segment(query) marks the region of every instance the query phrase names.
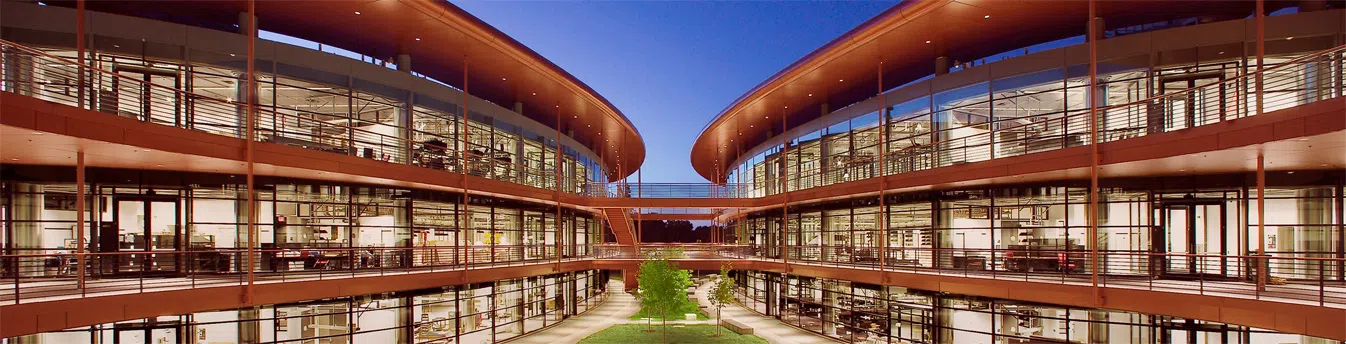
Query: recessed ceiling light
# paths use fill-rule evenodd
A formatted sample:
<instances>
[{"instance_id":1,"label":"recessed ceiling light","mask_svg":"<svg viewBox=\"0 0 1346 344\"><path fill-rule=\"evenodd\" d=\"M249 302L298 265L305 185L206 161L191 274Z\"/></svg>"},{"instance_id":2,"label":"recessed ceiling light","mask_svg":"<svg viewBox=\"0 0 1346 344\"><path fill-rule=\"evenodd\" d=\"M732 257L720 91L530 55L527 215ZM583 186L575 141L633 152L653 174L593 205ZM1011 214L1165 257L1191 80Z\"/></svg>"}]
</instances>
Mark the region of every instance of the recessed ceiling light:
<instances>
[{"instance_id":1,"label":"recessed ceiling light","mask_svg":"<svg viewBox=\"0 0 1346 344\"><path fill-rule=\"evenodd\" d=\"M576 115L573 117L577 119L579 117Z\"/></svg>"},{"instance_id":2,"label":"recessed ceiling light","mask_svg":"<svg viewBox=\"0 0 1346 344\"><path fill-rule=\"evenodd\" d=\"M115 49L116 48L120 48L120 45L114 44Z\"/></svg>"},{"instance_id":3,"label":"recessed ceiling light","mask_svg":"<svg viewBox=\"0 0 1346 344\"><path fill-rule=\"evenodd\" d=\"M230 56L232 57L236 56L236 54L231 53Z\"/></svg>"},{"instance_id":4,"label":"recessed ceiling light","mask_svg":"<svg viewBox=\"0 0 1346 344\"><path fill-rule=\"evenodd\" d=\"M990 15L986 15L982 18L987 19L991 18L990 17Z\"/></svg>"},{"instance_id":5,"label":"recessed ceiling light","mask_svg":"<svg viewBox=\"0 0 1346 344\"><path fill-rule=\"evenodd\" d=\"M930 44L931 42L930 40L926 40L925 43L926 44Z\"/></svg>"},{"instance_id":6,"label":"recessed ceiling light","mask_svg":"<svg viewBox=\"0 0 1346 344\"><path fill-rule=\"evenodd\" d=\"M764 116L764 118L769 119L769 116Z\"/></svg>"},{"instance_id":7,"label":"recessed ceiling light","mask_svg":"<svg viewBox=\"0 0 1346 344\"><path fill-rule=\"evenodd\" d=\"M355 15L359 15L362 13L358 11L355 11L354 13Z\"/></svg>"},{"instance_id":8,"label":"recessed ceiling light","mask_svg":"<svg viewBox=\"0 0 1346 344\"><path fill-rule=\"evenodd\" d=\"M586 125L587 127L591 127L591 125Z\"/></svg>"},{"instance_id":9,"label":"recessed ceiling light","mask_svg":"<svg viewBox=\"0 0 1346 344\"><path fill-rule=\"evenodd\" d=\"M535 92L533 92L532 95L535 96L538 94Z\"/></svg>"},{"instance_id":10,"label":"recessed ceiling light","mask_svg":"<svg viewBox=\"0 0 1346 344\"><path fill-rule=\"evenodd\" d=\"M1293 174L1296 172L1292 171L1288 171L1287 174Z\"/></svg>"},{"instance_id":11,"label":"recessed ceiling light","mask_svg":"<svg viewBox=\"0 0 1346 344\"><path fill-rule=\"evenodd\" d=\"M416 41L421 41L421 38L417 37L419 38L415 38Z\"/></svg>"},{"instance_id":12,"label":"recessed ceiling light","mask_svg":"<svg viewBox=\"0 0 1346 344\"><path fill-rule=\"evenodd\" d=\"M813 94L809 93L807 96L811 97Z\"/></svg>"},{"instance_id":13,"label":"recessed ceiling light","mask_svg":"<svg viewBox=\"0 0 1346 344\"><path fill-rule=\"evenodd\" d=\"M507 78L502 77L502 81L508 80L507 79Z\"/></svg>"},{"instance_id":14,"label":"recessed ceiling light","mask_svg":"<svg viewBox=\"0 0 1346 344\"><path fill-rule=\"evenodd\" d=\"M1294 36L1290 36L1286 38L1286 40L1290 40L1294 39Z\"/></svg>"},{"instance_id":15,"label":"recessed ceiling light","mask_svg":"<svg viewBox=\"0 0 1346 344\"><path fill-rule=\"evenodd\" d=\"M20 159L16 158L11 158L10 160L14 161L18 161Z\"/></svg>"},{"instance_id":16,"label":"recessed ceiling light","mask_svg":"<svg viewBox=\"0 0 1346 344\"><path fill-rule=\"evenodd\" d=\"M842 82L844 81L844 79L840 79L837 81Z\"/></svg>"}]
</instances>

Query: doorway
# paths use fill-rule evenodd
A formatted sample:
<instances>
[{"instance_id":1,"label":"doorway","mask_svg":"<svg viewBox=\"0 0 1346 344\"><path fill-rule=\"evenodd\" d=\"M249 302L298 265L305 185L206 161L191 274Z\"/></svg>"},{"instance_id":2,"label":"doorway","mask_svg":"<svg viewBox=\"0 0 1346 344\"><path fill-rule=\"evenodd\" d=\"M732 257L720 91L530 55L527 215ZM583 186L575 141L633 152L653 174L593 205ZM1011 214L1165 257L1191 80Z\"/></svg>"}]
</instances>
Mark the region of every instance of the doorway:
<instances>
[{"instance_id":1,"label":"doorway","mask_svg":"<svg viewBox=\"0 0 1346 344\"><path fill-rule=\"evenodd\" d=\"M129 273L149 275L174 275L180 273L186 259L174 252L184 250L179 199L171 196L135 195L133 196L115 196L113 203L113 221L119 243L116 252L123 253L115 256L117 263L114 268L114 273Z\"/></svg>"},{"instance_id":2,"label":"doorway","mask_svg":"<svg viewBox=\"0 0 1346 344\"><path fill-rule=\"evenodd\" d=\"M1159 254L1155 257L1157 262L1157 274L1177 278L1213 278L1236 277L1237 273L1232 270L1227 258L1230 246L1227 237L1226 203L1221 199L1185 199L1187 200L1164 201L1156 210L1156 229L1153 252Z\"/></svg>"},{"instance_id":3,"label":"doorway","mask_svg":"<svg viewBox=\"0 0 1346 344\"><path fill-rule=\"evenodd\" d=\"M1166 116L1162 119L1165 131L1179 130L1223 121L1226 115L1225 109L1227 104L1226 91L1227 85L1221 82L1226 78L1223 70L1164 75L1159 77L1159 94L1166 94L1176 93L1191 89L1187 94L1166 98ZM1219 84L1215 87L1199 89L1194 88L1213 84Z\"/></svg>"},{"instance_id":4,"label":"doorway","mask_svg":"<svg viewBox=\"0 0 1346 344\"><path fill-rule=\"evenodd\" d=\"M119 92L120 115L158 124L180 126L180 118L182 94L173 90L181 90L181 81L177 72L173 71L127 66L118 66L113 68L119 76L144 82L135 82L118 78L113 80L113 87Z\"/></svg>"},{"instance_id":5,"label":"doorway","mask_svg":"<svg viewBox=\"0 0 1346 344\"><path fill-rule=\"evenodd\" d=\"M180 329L181 325L180 321L157 322L152 319L148 322L122 323L118 323L114 325L113 337L113 343L124 344L169 344L186 343L187 341L181 336L183 333Z\"/></svg>"}]
</instances>

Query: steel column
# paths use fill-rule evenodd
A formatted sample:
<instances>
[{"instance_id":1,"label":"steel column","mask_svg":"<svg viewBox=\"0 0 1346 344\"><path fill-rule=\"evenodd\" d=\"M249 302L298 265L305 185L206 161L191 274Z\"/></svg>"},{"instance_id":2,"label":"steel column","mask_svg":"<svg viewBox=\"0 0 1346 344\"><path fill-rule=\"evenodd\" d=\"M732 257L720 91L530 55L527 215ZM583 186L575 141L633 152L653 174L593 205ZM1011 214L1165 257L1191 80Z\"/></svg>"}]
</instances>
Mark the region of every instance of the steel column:
<instances>
[{"instance_id":1,"label":"steel column","mask_svg":"<svg viewBox=\"0 0 1346 344\"><path fill-rule=\"evenodd\" d=\"M1099 276L1098 239L1099 155L1098 121L1097 108L1097 72L1098 58L1097 54L1098 28L1096 1L1090 0L1089 5L1089 19L1087 28L1089 56L1089 69L1088 92L1090 139L1090 179L1088 213L1088 235L1087 242L1090 253L1091 269L1091 275L1090 279L1093 292L1093 305L1100 305L1101 292L1098 283Z\"/></svg>"},{"instance_id":2,"label":"steel column","mask_svg":"<svg viewBox=\"0 0 1346 344\"><path fill-rule=\"evenodd\" d=\"M257 36L256 23L255 0L248 0L247 41L247 103L245 135L245 150L247 169L246 181L247 185L246 207L248 232L247 255L247 284L244 294L244 302L249 304L252 300L255 277L255 270L257 255L256 197L254 144L256 103L255 44Z\"/></svg>"},{"instance_id":3,"label":"steel column","mask_svg":"<svg viewBox=\"0 0 1346 344\"><path fill-rule=\"evenodd\" d=\"M82 147L76 153L77 158L76 175L77 190L76 201L77 214L76 219L77 224L76 229L76 257L77 264L76 268L77 274L77 288L82 289L86 286L85 268L86 254L85 234L86 228L85 214L86 208L86 186L85 184L86 176L85 153Z\"/></svg>"}]
</instances>

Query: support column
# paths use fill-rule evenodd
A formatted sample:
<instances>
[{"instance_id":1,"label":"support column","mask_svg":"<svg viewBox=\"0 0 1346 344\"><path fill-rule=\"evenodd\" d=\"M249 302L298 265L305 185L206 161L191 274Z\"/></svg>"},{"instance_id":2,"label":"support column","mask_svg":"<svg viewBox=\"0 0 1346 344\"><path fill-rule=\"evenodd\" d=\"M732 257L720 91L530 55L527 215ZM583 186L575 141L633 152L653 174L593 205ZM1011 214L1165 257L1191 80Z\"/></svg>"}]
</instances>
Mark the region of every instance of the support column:
<instances>
[{"instance_id":1,"label":"support column","mask_svg":"<svg viewBox=\"0 0 1346 344\"><path fill-rule=\"evenodd\" d=\"M78 78L77 79L77 86L78 105L81 109L85 109L86 93L86 87L90 84L85 77L88 71L82 68L85 64L85 49L87 36L85 14L86 16L85 4L85 0L77 0L77 30L76 34L77 56L77 65L81 67L77 67Z\"/></svg>"},{"instance_id":2,"label":"support column","mask_svg":"<svg viewBox=\"0 0 1346 344\"><path fill-rule=\"evenodd\" d=\"M243 18L246 25L239 26L247 31L247 86L246 90L247 98L247 107L245 123L245 150L247 169L246 181L247 187L246 203L247 225L248 229L247 242L247 285L243 294L244 303L251 303L254 290L255 273L257 262L257 249L256 202L254 142L256 102L256 87L255 44L257 33L255 15L255 0L248 0L248 13Z\"/></svg>"},{"instance_id":3,"label":"support column","mask_svg":"<svg viewBox=\"0 0 1346 344\"><path fill-rule=\"evenodd\" d=\"M952 66L950 59L946 56L940 56L935 59L935 75L943 75L949 73Z\"/></svg>"},{"instance_id":4,"label":"support column","mask_svg":"<svg viewBox=\"0 0 1346 344\"><path fill-rule=\"evenodd\" d=\"M402 53L396 56L396 60L397 70L408 73L412 72L411 67L411 58L409 54Z\"/></svg>"},{"instance_id":5,"label":"support column","mask_svg":"<svg viewBox=\"0 0 1346 344\"><path fill-rule=\"evenodd\" d=\"M77 282L77 289L83 289L86 284L86 276L85 272L86 266L86 245L85 241L87 228L85 219L86 211L86 178L85 153L81 147L77 154L76 179L77 194L76 197L76 209L77 213L76 220L77 224L75 228L77 266L76 264Z\"/></svg>"},{"instance_id":6,"label":"support column","mask_svg":"<svg viewBox=\"0 0 1346 344\"><path fill-rule=\"evenodd\" d=\"M1087 235L1087 243L1089 251L1092 293L1092 299L1095 306L1101 304L1101 291L1098 284L1099 273L1098 238L1099 156L1099 130L1097 111L1098 104L1097 85L1097 42L1100 37L1102 25L1096 13L1096 4L1094 0L1089 1L1089 21L1086 28L1087 32L1089 53L1089 73L1087 99L1089 108L1090 150L1091 154L1090 163L1090 182L1087 215L1088 222Z\"/></svg>"},{"instance_id":7,"label":"support column","mask_svg":"<svg viewBox=\"0 0 1346 344\"><path fill-rule=\"evenodd\" d=\"M260 314L260 307L251 307L238 310L238 316L237 338L239 343L256 343L261 342L260 329Z\"/></svg>"}]
</instances>

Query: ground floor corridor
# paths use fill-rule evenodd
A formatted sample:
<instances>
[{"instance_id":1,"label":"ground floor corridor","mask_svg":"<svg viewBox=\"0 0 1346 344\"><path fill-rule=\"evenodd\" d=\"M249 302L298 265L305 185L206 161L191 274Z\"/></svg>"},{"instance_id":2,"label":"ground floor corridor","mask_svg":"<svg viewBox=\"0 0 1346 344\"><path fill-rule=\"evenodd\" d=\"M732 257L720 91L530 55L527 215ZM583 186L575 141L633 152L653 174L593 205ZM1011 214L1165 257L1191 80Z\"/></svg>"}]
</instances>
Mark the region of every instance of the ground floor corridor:
<instances>
[{"instance_id":1,"label":"ground floor corridor","mask_svg":"<svg viewBox=\"0 0 1346 344\"><path fill-rule=\"evenodd\" d=\"M644 321L628 319L640 309L640 301L630 293L616 292L623 289L623 281L613 280L609 282L607 290L612 291L603 304L586 313L566 320L551 328L513 340L509 343L530 344L551 344L574 343L616 324L633 323L644 323ZM753 328L754 334L774 344L797 343L805 344L814 343L835 343L830 340L787 325L773 318L763 316L737 305L724 307L720 315L726 319L733 319ZM708 281L697 286L694 300L699 304L707 307L710 320L681 321L671 321L667 323L671 326L690 324L716 324L715 313L707 298L714 283Z\"/></svg>"}]
</instances>

